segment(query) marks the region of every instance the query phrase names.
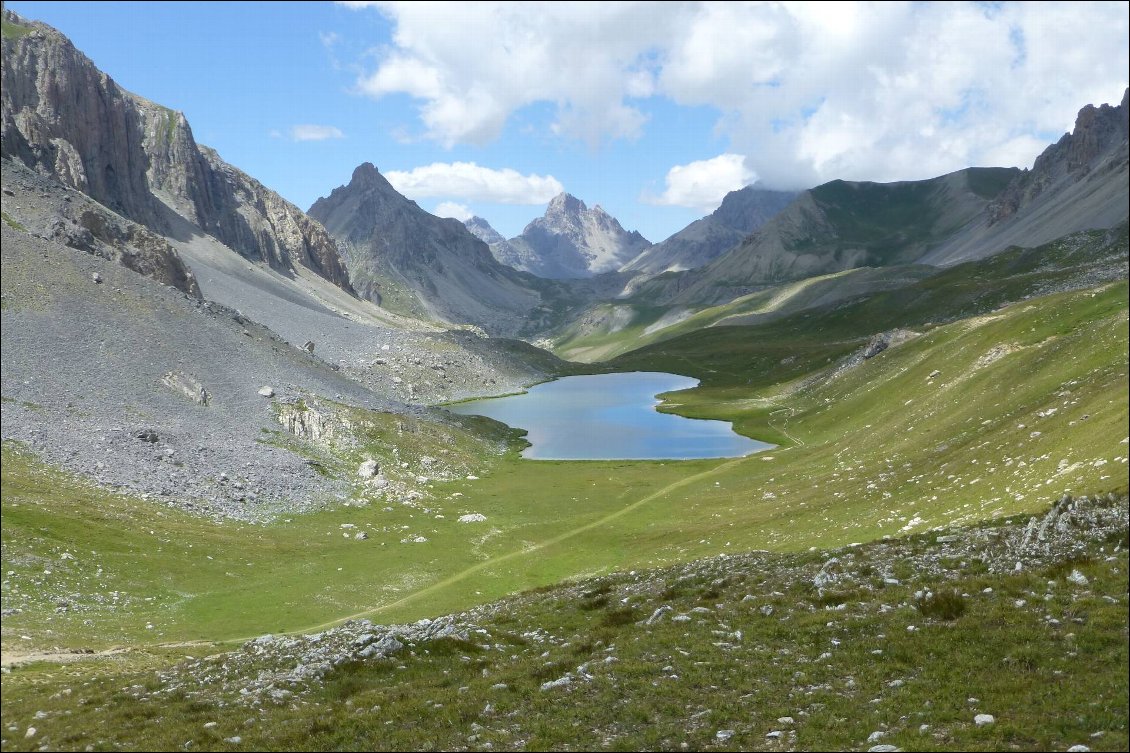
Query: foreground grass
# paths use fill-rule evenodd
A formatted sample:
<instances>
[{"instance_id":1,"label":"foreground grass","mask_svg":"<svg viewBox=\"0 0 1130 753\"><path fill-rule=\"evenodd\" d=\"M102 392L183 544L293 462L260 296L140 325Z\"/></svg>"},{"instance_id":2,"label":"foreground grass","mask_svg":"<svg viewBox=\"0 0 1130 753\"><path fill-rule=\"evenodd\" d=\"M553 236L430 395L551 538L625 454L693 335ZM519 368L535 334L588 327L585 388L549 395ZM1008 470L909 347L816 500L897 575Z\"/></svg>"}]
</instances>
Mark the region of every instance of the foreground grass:
<instances>
[{"instance_id":1,"label":"foreground grass","mask_svg":"<svg viewBox=\"0 0 1130 753\"><path fill-rule=\"evenodd\" d=\"M935 536L916 536L837 551L789 555L761 554L719 558L665 570L637 572L527 593L470 616L479 627L460 637L410 645L390 659L342 663L320 681L277 703L236 690L254 679L254 671L227 687L191 679L197 665L222 675L228 661L186 662L174 673L182 689L168 690L169 672L155 675L152 655L114 663L25 666L4 677L3 731L5 750L57 749L352 750L508 750L865 749L879 742L916 750L1062 749L1083 743L1093 750L1127 749L1127 530L1123 503L1120 527L1043 557L1011 553L1017 526L946 531L953 545L940 545ZM834 582L815 588L818 572L835 572ZM994 724L976 725L976 714L993 714ZM1023 559L1023 568L1012 572L1011 559ZM1002 557L1004 568L988 567Z\"/></svg>"}]
</instances>

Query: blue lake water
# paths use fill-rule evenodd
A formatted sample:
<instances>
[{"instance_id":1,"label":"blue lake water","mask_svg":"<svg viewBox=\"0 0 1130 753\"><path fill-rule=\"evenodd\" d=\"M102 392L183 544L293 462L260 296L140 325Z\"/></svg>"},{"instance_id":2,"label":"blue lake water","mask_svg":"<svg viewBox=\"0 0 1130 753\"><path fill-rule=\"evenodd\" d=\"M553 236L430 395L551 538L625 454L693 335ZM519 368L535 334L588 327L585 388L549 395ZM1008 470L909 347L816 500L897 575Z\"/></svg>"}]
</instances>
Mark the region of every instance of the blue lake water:
<instances>
[{"instance_id":1,"label":"blue lake water","mask_svg":"<svg viewBox=\"0 0 1130 753\"><path fill-rule=\"evenodd\" d=\"M734 433L730 422L692 419L657 412L658 394L697 386L698 379L654 371L566 377L534 386L525 394L477 400L446 407L454 413L485 416L528 432L527 439L532 445L521 453L531 459L580 460L620 459L688 459L738 457L775 447Z\"/></svg>"}]
</instances>

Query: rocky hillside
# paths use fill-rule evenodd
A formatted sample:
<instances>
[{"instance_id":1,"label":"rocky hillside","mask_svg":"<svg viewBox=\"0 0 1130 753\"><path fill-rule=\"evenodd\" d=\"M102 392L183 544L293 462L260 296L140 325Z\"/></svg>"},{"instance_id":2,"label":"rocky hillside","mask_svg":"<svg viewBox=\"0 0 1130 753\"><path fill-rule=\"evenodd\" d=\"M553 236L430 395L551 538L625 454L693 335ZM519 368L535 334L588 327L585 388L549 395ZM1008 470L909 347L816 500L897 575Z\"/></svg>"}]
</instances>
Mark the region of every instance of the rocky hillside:
<instances>
[{"instance_id":1,"label":"rocky hillside","mask_svg":"<svg viewBox=\"0 0 1130 753\"><path fill-rule=\"evenodd\" d=\"M885 184L836 180L800 194L792 203L739 245L706 266L681 275L664 276L640 287L641 295L652 300L695 305L718 304L771 285L861 267L912 263L949 241L954 234L980 218L988 205L1019 171L1002 168L971 168L928 180Z\"/></svg>"},{"instance_id":2,"label":"rocky hillside","mask_svg":"<svg viewBox=\"0 0 1130 753\"><path fill-rule=\"evenodd\" d=\"M521 234L504 245L493 245L492 250L500 261L541 277L556 279L583 278L617 270L652 244L636 231L628 232L599 205L589 209L584 202L566 193L561 193L550 202L544 215L528 224Z\"/></svg>"},{"instance_id":3,"label":"rocky hillside","mask_svg":"<svg viewBox=\"0 0 1130 753\"><path fill-rule=\"evenodd\" d=\"M370 162L356 168L348 185L336 188L309 208L309 215L322 223L341 245L352 283L361 295L383 305L447 322L479 325L491 334L513 334L537 321L542 302L536 279L496 262L486 244L474 236L456 219L434 217L397 192Z\"/></svg>"},{"instance_id":4,"label":"rocky hillside","mask_svg":"<svg viewBox=\"0 0 1130 753\"><path fill-rule=\"evenodd\" d=\"M773 191L753 185L728 193L714 212L692 223L667 239L645 250L623 267L623 271L651 275L669 271L680 271L703 266L737 245L777 214L796 198L797 193L792 191Z\"/></svg>"},{"instance_id":5,"label":"rocky hillside","mask_svg":"<svg viewBox=\"0 0 1130 753\"><path fill-rule=\"evenodd\" d=\"M300 264L347 290L350 284L331 237L297 208L223 160L213 151L196 143L185 116L122 89L59 32L42 23L29 21L5 10L4 27L15 31L3 35L3 85L0 100L1 153L85 194L116 213L159 234L184 240L202 230L246 257L285 272Z\"/></svg>"},{"instance_id":6,"label":"rocky hillside","mask_svg":"<svg viewBox=\"0 0 1130 753\"><path fill-rule=\"evenodd\" d=\"M1128 88L1118 106L1088 104L1079 111L1073 132L1066 134L1037 158L1031 170L1022 171L972 224L941 247L921 260L933 264L951 264L996 253L1011 245L1034 247L1070 233L1083 230L1111 228L1126 220L1130 203L1129 130Z\"/></svg>"}]
</instances>

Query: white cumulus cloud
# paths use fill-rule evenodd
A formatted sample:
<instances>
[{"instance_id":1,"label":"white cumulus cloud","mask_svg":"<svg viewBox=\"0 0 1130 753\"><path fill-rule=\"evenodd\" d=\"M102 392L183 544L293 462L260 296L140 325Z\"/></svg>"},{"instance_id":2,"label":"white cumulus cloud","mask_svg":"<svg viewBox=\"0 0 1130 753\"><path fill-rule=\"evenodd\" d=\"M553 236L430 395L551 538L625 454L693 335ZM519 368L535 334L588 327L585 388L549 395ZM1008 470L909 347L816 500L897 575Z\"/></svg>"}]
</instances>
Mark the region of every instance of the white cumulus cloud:
<instances>
[{"instance_id":1,"label":"white cumulus cloud","mask_svg":"<svg viewBox=\"0 0 1130 753\"><path fill-rule=\"evenodd\" d=\"M438 204L432 214L439 217L453 218L463 222L472 218L474 214L470 208L462 204L446 201Z\"/></svg>"},{"instance_id":2,"label":"white cumulus cloud","mask_svg":"<svg viewBox=\"0 0 1130 753\"><path fill-rule=\"evenodd\" d=\"M679 206L693 208L708 213L717 208L726 194L752 183L757 177L746 165L743 157L737 154L727 153L711 159L698 161L672 167L666 175L666 190L657 197L644 197L644 201L654 204Z\"/></svg>"},{"instance_id":3,"label":"white cumulus cloud","mask_svg":"<svg viewBox=\"0 0 1130 753\"><path fill-rule=\"evenodd\" d=\"M344 134L339 128L327 125L305 124L292 126L290 133L292 140L299 142L312 141L319 141L344 138Z\"/></svg>"},{"instance_id":4,"label":"white cumulus cloud","mask_svg":"<svg viewBox=\"0 0 1130 753\"><path fill-rule=\"evenodd\" d=\"M384 175L397 191L413 199L432 197L457 198L471 201L510 204L544 204L565 189L552 175L544 176L534 174L524 175L510 168L496 169L481 166L473 162L455 162L451 163L434 163L407 171L389 171Z\"/></svg>"},{"instance_id":5,"label":"white cumulus cloud","mask_svg":"<svg viewBox=\"0 0 1130 753\"><path fill-rule=\"evenodd\" d=\"M404 93L415 99L424 136L447 146L492 142L514 114L538 102L549 107L548 134L592 143L636 137L653 125L650 114L657 97L679 105L711 107L719 113L716 132L730 139L729 152L746 154L748 167L774 187L799 187L834 178L885 180L922 178L1002 158L1028 165L1043 146L1071 128L1077 109L1088 103L1119 102L1130 70L1130 13L1125 2L767 3L692 2L650 3L447 3L381 2L374 6L392 22L393 36L357 80L357 90L375 98Z\"/></svg>"}]
</instances>

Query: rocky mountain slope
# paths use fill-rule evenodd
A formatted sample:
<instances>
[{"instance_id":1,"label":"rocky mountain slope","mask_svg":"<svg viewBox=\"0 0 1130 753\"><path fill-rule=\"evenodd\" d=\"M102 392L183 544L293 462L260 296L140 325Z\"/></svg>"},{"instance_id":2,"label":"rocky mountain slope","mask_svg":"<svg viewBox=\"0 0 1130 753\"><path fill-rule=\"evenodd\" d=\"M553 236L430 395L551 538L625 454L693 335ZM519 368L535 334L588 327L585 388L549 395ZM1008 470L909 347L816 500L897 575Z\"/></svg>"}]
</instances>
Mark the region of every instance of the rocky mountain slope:
<instances>
[{"instance_id":1,"label":"rocky mountain slope","mask_svg":"<svg viewBox=\"0 0 1130 753\"><path fill-rule=\"evenodd\" d=\"M114 212L157 233L184 240L201 233L211 236L248 258L288 274L296 265L305 267L348 290L349 282L333 241L323 229L275 193L221 159L214 151L196 144L185 116L122 89L55 29L4 10L3 60L3 84L0 99L0 153L87 195Z\"/></svg>"},{"instance_id":2,"label":"rocky mountain slope","mask_svg":"<svg viewBox=\"0 0 1130 753\"><path fill-rule=\"evenodd\" d=\"M1034 247L1076 231L1113 227L1127 218L1130 204L1130 160L1128 88L1119 105L1087 105L1080 110L1073 130L1043 152L1031 168L1018 175L977 220L941 247L923 257L923 263L947 265L993 254L1011 245Z\"/></svg>"},{"instance_id":3,"label":"rocky mountain slope","mask_svg":"<svg viewBox=\"0 0 1130 753\"><path fill-rule=\"evenodd\" d=\"M669 303L709 305L721 303L771 285L858 267L912 263L950 239L951 235L977 219L1018 171L1004 168L971 168L930 180L884 184L865 182L834 181L801 193L792 203L743 242L703 268L678 275L665 275L639 287L641 296Z\"/></svg>"},{"instance_id":4,"label":"rocky mountain slope","mask_svg":"<svg viewBox=\"0 0 1130 753\"><path fill-rule=\"evenodd\" d=\"M355 169L350 181L314 203L308 214L323 224L341 245L352 282L361 295L382 305L441 321L476 324L491 334L512 334L535 327L544 313L542 289L538 280L495 261L486 244L473 235L456 219L434 217L397 192L370 162Z\"/></svg>"},{"instance_id":5,"label":"rocky mountain slope","mask_svg":"<svg viewBox=\"0 0 1130 753\"><path fill-rule=\"evenodd\" d=\"M712 213L694 222L665 240L652 246L624 265L621 271L652 275L668 271L679 271L701 267L742 242L748 235L762 226L796 198L798 192L769 190L752 185L727 194L718 208Z\"/></svg>"},{"instance_id":6,"label":"rocky mountain slope","mask_svg":"<svg viewBox=\"0 0 1130 753\"><path fill-rule=\"evenodd\" d=\"M492 227L486 219L478 216L474 216L463 223L468 230L473 235L489 245L500 243L505 243L506 240L504 236Z\"/></svg>"},{"instance_id":7,"label":"rocky mountain slope","mask_svg":"<svg viewBox=\"0 0 1130 753\"><path fill-rule=\"evenodd\" d=\"M584 202L566 193L561 193L550 202L543 216L530 222L520 235L504 244L492 244L492 251L501 262L541 277L556 279L583 278L617 270L652 244L636 231L628 232L599 205L589 209Z\"/></svg>"},{"instance_id":8,"label":"rocky mountain slope","mask_svg":"<svg viewBox=\"0 0 1130 753\"><path fill-rule=\"evenodd\" d=\"M1046 150L1029 172L1003 168L971 168L929 180L883 184L834 181L801 193L795 201L738 246L705 267L678 275L667 275L639 287L640 298L654 304L714 305L774 284L858 267L918 263L940 266L993 255L1011 246L1033 247L1081 230L1110 228L1127 219L1130 194L1128 187L1127 104L1125 95L1120 106L1086 106L1081 111L1074 131Z\"/></svg>"}]
</instances>

